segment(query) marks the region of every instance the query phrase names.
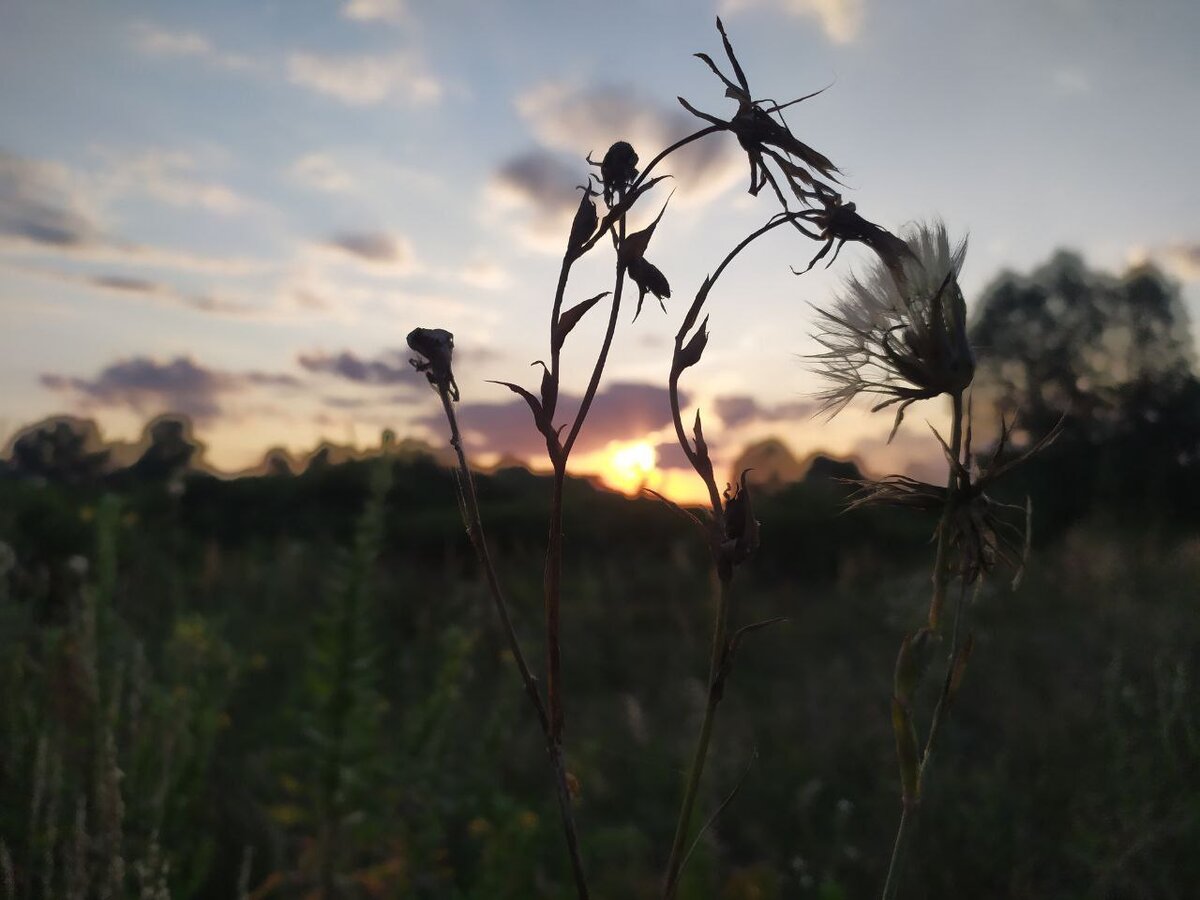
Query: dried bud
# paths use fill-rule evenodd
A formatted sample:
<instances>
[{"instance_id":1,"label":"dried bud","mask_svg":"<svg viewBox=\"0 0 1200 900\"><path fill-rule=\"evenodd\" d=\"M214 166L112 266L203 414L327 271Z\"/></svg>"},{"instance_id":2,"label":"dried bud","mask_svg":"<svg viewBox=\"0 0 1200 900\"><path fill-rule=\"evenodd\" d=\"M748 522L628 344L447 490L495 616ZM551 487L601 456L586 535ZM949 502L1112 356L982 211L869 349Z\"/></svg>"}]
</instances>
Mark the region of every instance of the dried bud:
<instances>
[{"instance_id":1,"label":"dried bud","mask_svg":"<svg viewBox=\"0 0 1200 900\"><path fill-rule=\"evenodd\" d=\"M443 329L414 328L407 336L407 342L410 348L424 358L409 360L416 370L425 373L430 384L440 392L447 392L456 402L459 398L459 392L452 373L452 360L454 344L452 333Z\"/></svg>"},{"instance_id":2,"label":"dried bud","mask_svg":"<svg viewBox=\"0 0 1200 900\"><path fill-rule=\"evenodd\" d=\"M598 223L598 215L595 203L591 198L596 195L590 184L580 187L584 192L574 218L569 237L567 251L569 256L577 255L585 242L590 238L595 231Z\"/></svg>"},{"instance_id":3,"label":"dried bud","mask_svg":"<svg viewBox=\"0 0 1200 900\"><path fill-rule=\"evenodd\" d=\"M627 272L632 281L638 286L639 294L634 320L638 317L642 309L644 298L648 292L654 295L659 301L664 313L666 309L662 299L671 297L670 285L664 274L655 266L643 257L639 256L630 260L627 266Z\"/></svg>"},{"instance_id":4,"label":"dried bud","mask_svg":"<svg viewBox=\"0 0 1200 900\"><path fill-rule=\"evenodd\" d=\"M604 201L611 208L615 198L620 199L636 178L638 173L636 166L639 158L632 145L624 141L619 141L610 146L600 164Z\"/></svg>"},{"instance_id":5,"label":"dried bud","mask_svg":"<svg viewBox=\"0 0 1200 900\"><path fill-rule=\"evenodd\" d=\"M688 343L677 350L673 358L672 371L674 376L699 362L708 342L709 334L707 330L708 318L707 316Z\"/></svg>"},{"instance_id":6,"label":"dried bud","mask_svg":"<svg viewBox=\"0 0 1200 900\"><path fill-rule=\"evenodd\" d=\"M737 488L727 487L725 491L724 532L719 563L721 578L731 578L733 567L747 560L759 545L759 522L754 518L751 494L747 481L749 469L742 471Z\"/></svg>"}]
</instances>

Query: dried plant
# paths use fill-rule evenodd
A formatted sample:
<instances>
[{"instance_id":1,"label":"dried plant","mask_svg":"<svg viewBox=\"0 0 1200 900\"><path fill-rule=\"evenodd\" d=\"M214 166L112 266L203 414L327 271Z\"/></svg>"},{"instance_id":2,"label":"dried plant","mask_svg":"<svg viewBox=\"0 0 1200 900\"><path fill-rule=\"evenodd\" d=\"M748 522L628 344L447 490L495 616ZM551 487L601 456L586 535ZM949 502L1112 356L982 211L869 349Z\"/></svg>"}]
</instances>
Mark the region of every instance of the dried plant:
<instances>
[{"instance_id":1,"label":"dried plant","mask_svg":"<svg viewBox=\"0 0 1200 900\"><path fill-rule=\"evenodd\" d=\"M932 485L904 475L890 475L878 481L856 481L849 509L889 505L937 516L931 599L926 624L903 638L894 674L892 717L901 779L902 813L882 897L896 897L912 824L919 806L937 738L957 694L974 644L973 635L962 636L967 587L978 589L985 575L1001 564L1014 571L1013 588L1019 584L1030 546L1032 507L997 502L988 492L1000 478L1055 441L1062 423L1020 456L1010 456L1011 426L1004 422L989 461L979 465L972 455L972 412L969 397L963 402L974 375L974 352L967 338L965 302L957 278L965 257L966 241L952 246L943 224L937 223L916 229L907 239L907 253L898 254L889 242L870 244L880 258L864 278L851 277L832 310L821 310L823 330L815 336L826 351L815 356L818 370L831 384L818 398L835 414L860 395L884 396L873 412L899 403L892 430L894 436L906 408L918 401L949 395L952 408L951 441L932 431L949 465L947 485ZM957 577L959 587L942 683L921 750L914 706L915 692L939 644L945 640L942 614L949 585Z\"/></svg>"},{"instance_id":2,"label":"dried plant","mask_svg":"<svg viewBox=\"0 0 1200 900\"><path fill-rule=\"evenodd\" d=\"M523 683L546 740L578 897L588 897L563 750L565 708L560 647L563 489L569 458L599 387L614 337L627 275L639 290L635 320L649 292L661 302L671 296L670 280L645 256L668 203L644 230L627 234L626 215L664 176L650 174L675 151L698 139L730 132L749 158L751 196L769 184L781 208L729 251L699 287L675 335L668 380L670 411L679 445L709 494L706 511L690 511L660 497L696 528L709 550L717 587L706 701L662 884L663 898L675 897L690 850L736 794L736 788L695 835L693 815L720 704L740 642L749 634L780 619L736 625L731 593L734 575L758 547L760 528L746 471L723 490L717 479L698 409L687 428L678 385L685 371L699 364L710 339L704 308L720 276L748 245L784 224L820 246L800 275L831 254L830 266L846 242L862 243L879 258L863 278L852 278L832 309L822 310L817 368L830 385L819 397L834 415L859 395L873 396L876 410L897 406L893 435L910 404L948 394L955 412L950 442L939 439L951 467L946 487L933 486L902 475L859 484L850 506L895 505L940 515L928 625L905 638L897 667L893 709L903 787L904 809L885 896L894 896L903 848L935 737L962 678L973 641L959 641L963 598L957 606L946 675L923 755L918 755L911 698L933 644L941 640L941 613L950 576L959 577L963 591L998 564L1023 565L1029 534L1026 509L998 503L986 491L999 477L1053 439L1053 434L1016 461L1004 459L1010 433L1007 426L989 463L978 467L971 458L969 415L962 406L976 366L967 336L965 301L957 281L966 243L952 246L941 224L918 229L904 241L863 216L837 189L839 168L792 133L781 111L822 91L785 103L755 98L723 24L716 20L732 79L705 53L696 54L721 81L738 108L728 121L698 110L681 97L682 106L709 124L664 149L639 171L639 154L629 142L616 139L599 162L586 158L600 173L588 178L570 229L551 306L548 361L538 360L543 376L536 392L513 382L498 382L523 398L544 441L553 479L544 581L546 700L523 654L489 551L454 406L460 395L452 372L453 336L443 329L414 329L407 341L419 357L412 362L441 398L457 460L458 498L464 521ZM609 319L580 406L565 422L558 417L564 342L583 316L607 298ZM573 264L609 236L615 251L613 287L563 309Z\"/></svg>"}]
</instances>

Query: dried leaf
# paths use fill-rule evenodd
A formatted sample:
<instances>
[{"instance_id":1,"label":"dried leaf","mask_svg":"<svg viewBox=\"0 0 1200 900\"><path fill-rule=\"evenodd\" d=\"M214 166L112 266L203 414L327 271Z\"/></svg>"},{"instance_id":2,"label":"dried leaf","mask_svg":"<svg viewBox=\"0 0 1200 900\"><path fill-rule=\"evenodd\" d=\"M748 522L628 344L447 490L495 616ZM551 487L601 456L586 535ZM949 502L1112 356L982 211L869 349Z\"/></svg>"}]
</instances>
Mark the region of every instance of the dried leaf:
<instances>
[{"instance_id":1,"label":"dried leaf","mask_svg":"<svg viewBox=\"0 0 1200 900\"><path fill-rule=\"evenodd\" d=\"M902 795L906 805L915 802L919 796L919 775L920 771L917 734L908 706L895 697L892 697L892 720L895 737L902 789Z\"/></svg>"},{"instance_id":2,"label":"dried leaf","mask_svg":"<svg viewBox=\"0 0 1200 900\"><path fill-rule=\"evenodd\" d=\"M539 399L526 389L514 383L493 380L488 382L505 386L522 397L528 404L533 414L535 425L544 435L549 429L549 424Z\"/></svg>"},{"instance_id":3,"label":"dried leaf","mask_svg":"<svg viewBox=\"0 0 1200 900\"><path fill-rule=\"evenodd\" d=\"M651 238L667 207L674 192L671 192L659 213L650 225L645 228L626 237L618 251L618 261L627 267L632 260L641 258L645 253Z\"/></svg>"},{"instance_id":4,"label":"dried leaf","mask_svg":"<svg viewBox=\"0 0 1200 900\"><path fill-rule=\"evenodd\" d=\"M610 293L605 291L573 306L560 314L558 323L555 328L555 348L560 348L570 332L590 309L600 300Z\"/></svg>"},{"instance_id":5,"label":"dried leaf","mask_svg":"<svg viewBox=\"0 0 1200 900\"><path fill-rule=\"evenodd\" d=\"M672 366L672 373L676 375L686 369L698 363L707 344L709 336L707 329L708 315L686 345L676 352Z\"/></svg>"},{"instance_id":6,"label":"dried leaf","mask_svg":"<svg viewBox=\"0 0 1200 900\"><path fill-rule=\"evenodd\" d=\"M960 688L967 664L972 653L974 645L973 635L968 635L963 647L957 653L954 661L947 693L947 699L952 702L955 698Z\"/></svg>"}]
</instances>

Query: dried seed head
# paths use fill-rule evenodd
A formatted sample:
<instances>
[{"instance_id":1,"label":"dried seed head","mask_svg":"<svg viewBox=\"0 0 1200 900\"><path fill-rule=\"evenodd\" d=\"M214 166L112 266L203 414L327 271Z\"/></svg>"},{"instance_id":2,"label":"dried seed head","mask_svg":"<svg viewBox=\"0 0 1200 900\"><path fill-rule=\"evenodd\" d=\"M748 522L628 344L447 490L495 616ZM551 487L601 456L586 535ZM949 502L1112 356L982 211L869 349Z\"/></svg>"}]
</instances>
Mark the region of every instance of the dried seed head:
<instances>
[{"instance_id":1,"label":"dried seed head","mask_svg":"<svg viewBox=\"0 0 1200 900\"><path fill-rule=\"evenodd\" d=\"M595 194L590 183L579 188L584 192L573 221L568 241L568 254L574 256L578 254L583 245L592 235L595 231L599 220L595 202L591 199Z\"/></svg>"},{"instance_id":2,"label":"dried seed head","mask_svg":"<svg viewBox=\"0 0 1200 900\"><path fill-rule=\"evenodd\" d=\"M459 398L459 392L452 373L452 361L454 342L452 333L443 329L414 328L407 336L407 343L412 350L424 358L409 360L417 372L424 372L430 384L440 392L448 393L456 402Z\"/></svg>"},{"instance_id":3,"label":"dried seed head","mask_svg":"<svg viewBox=\"0 0 1200 900\"><path fill-rule=\"evenodd\" d=\"M747 480L749 469L742 471L737 487L727 487L724 493L725 504L724 515L724 538L720 546L718 565L722 579L730 577L735 566L747 560L758 547L760 523L754 518L751 493Z\"/></svg>"},{"instance_id":4,"label":"dried seed head","mask_svg":"<svg viewBox=\"0 0 1200 900\"><path fill-rule=\"evenodd\" d=\"M637 177L638 173L636 166L639 158L632 145L624 141L619 141L610 146L599 164L605 204L611 207L615 199L619 200Z\"/></svg>"},{"instance_id":5,"label":"dried seed head","mask_svg":"<svg viewBox=\"0 0 1200 900\"><path fill-rule=\"evenodd\" d=\"M670 284L664 274L655 266L643 257L636 257L627 264L627 271L632 281L638 286L639 294L634 320L640 315L645 295L649 292L653 294L659 301L664 313L666 309L662 301L671 296Z\"/></svg>"},{"instance_id":6,"label":"dried seed head","mask_svg":"<svg viewBox=\"0 0 1200 900\"><path fill-rule=\"evenodd\" d=\"M832 384L818 395L830 412L837 413L859 394L881 395L874 411L899 403L893 435L909 403L946 394L960 394L970 385L975 369L974 355L967 338L965 302L957 280L965 254L965 241L952 248L943 224L919 228L906 242L911 255L882 256L863 278L851 277L831 310L820 310L822 329L815 337L826 351L815 356L818 371Z\"/></svg>"}]
</instances>

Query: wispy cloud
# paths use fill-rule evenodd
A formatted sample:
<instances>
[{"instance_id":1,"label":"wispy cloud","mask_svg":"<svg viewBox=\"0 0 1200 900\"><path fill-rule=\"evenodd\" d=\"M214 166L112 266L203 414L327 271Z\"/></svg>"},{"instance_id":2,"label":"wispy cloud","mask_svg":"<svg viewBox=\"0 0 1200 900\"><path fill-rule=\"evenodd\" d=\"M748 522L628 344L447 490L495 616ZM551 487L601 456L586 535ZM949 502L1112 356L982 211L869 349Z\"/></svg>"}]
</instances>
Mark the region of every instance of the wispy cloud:
<instances>
[{"instance_id":1,"label":"wispy cloud","mask_svg":"<svg viewBox=\"0 0 1200 900\"><path fill-rule=\"evenodd\" d=\"M162 58L195 59L217 67L235 71L252 69L256 65L252 59L244 55L227 53L220 50L202 33L194 31L168 30L149 22L142 21L133 23L130 29L135 49L143 55Z\"/></svg>"},{"instance_id":2,"label":"wispy cloud","mask_svg":"<svg viewBox=\"0 0 1200 900\"><path fill-rule=\"evenodd\" d=\"M19 157L0 151L0 235L18 242L66 250L95 246L105 242L104 230L97 218L96 210L84 201L73 173L66 167L53 163Z\"/></svg>"},{"instance_id":3,"label":"wispy cloud","mask_svg":"<svg viewBox=\"0 0 1200 900\"><path fill-rule=\"evenodd\" d=\"M256 208L257 204L227 185L201 177L196 173L200 165L193 155L186 152L154 148L118 157L110 154L109 169L96 178L98 192L111 196L144 196L170 206L228 216L246 213Z\"/></svg>"},{"instance_id":4,"label":"wispy cloud","mask_svg":"<svg viewBox=\"0 0 1200 900\"><path fill-rule=\"evenodd\" d=\"M722 0L718 7L723 15L733 15L752 8L767 8L790 16L814 19L831 41L842 44L854 41L860 33L864 23L865 13L865 0Z\"/></svg>"},{"instance_id":5,"label":"wispy cloud","mask_svg":"<svg viewBox=\"0 0 1200 900\"><path fill-rule=\"evenodd\" d=\"M293 84L352 106L374 106L388 101L417 106L436 102L442 95L442 85L409 53L397 52L387 56L335 56L310 53L293 53L287 59L287 75Z\"/></svg>"},{"instance_id":6,"label":"wispy cloud","mask_svg":"<svg viewBox=\"0 0 1200 900\"><path fill-rule=\"evenodd\" d=\"M811 400L801 399L773 404L762 404L750 395L723 395L715 398L713 402L714 408L725 426L729 428L737 428L761 423L794 422L810 419L820 408L820 403Z\"/></svg>"},{"instance_id":7,"label":"wispy cloud","mask_svg":"<svg viewBox=\"0 0 1200 900\"><path fill-rule=\"evenodd\" d=\"M597 394L584 428L580 431L577 446L581 454L603 449L612 441L626 441L641 438L670 424L671 416L667 389L661 386L634 382L613 382ZM515 399L496 403L461 403L460 410L466 444L475 452L514 454L528 458L539 457L545 452L545 442L532 423L529 408L523 400ZM559 396L557 421L569 421L578 406L580 397L569 394ZM423 417L417 421L439 434L445 423L439 411Z\"/></svg>"},{"instance_id":8,"label":"wispy cloud","mask_svg":"<svg viewBox=\"0 0 1200 900\"><path fill-rule=\"evenodd\" d=\"M310 188L329 193L340 193L349 191L355 187L357 183L353 175L330 156L320 153L311 153L297 159L291 166L289 172L292 178Z\"/></svg>"},{"instance_id":9,"label":"wispy cloud","mask_svg":"<svg viewBox=\"0 0 1200 900\"><path fill-rule=\"evenodd\" d=\"M573 170L559 155L546 151L536 150L508 159L492 175L487 188L488 207L493 215L508 219L510 223L519 224L518 233L527 246L545 252L561 252L565 245L566 235L579 202L580 192L575 188L586 181L587 174L583 169Z\"/></svg>"},{"instance_id":10,"label":"wispy cloud","mask_svg":"<svg viewBox=\"0 0 1200 900\"><path fill-rule=\"evenodd\" d=\"M644 164L665 147L698 129L697 121L676 105L649 99L630 86L599 86L565 85L558 81L542 84L522 94L516 101L517 109L530 126L536 139L548 148L570 154L580 161L581 171L586 171L585 157L590 151L597 160L616 138L631 142ZM721 195L745 175L744 154L726 134L693 143L674 154L663 170L674 175L678 202L700 206Z\"/></svg>"},{"instance_id":11,"label":"wispy cloud","mask_svg":"<svg viewBox=\"0 0 1200 900\"><path fill-rule=\"evenodd\" d=\"M1161 261L1176 276L1186 281L1200 281L1200 241L1194 242L1179 242L1167 245L1156 251L1153 256Z\"/></svg>"},{"instance_id":12,"label":"wispy cloud","mask_svg":"<svg viewBox=\"0 0 1200 900\"><path fill-rule=\"evenodd\" d=\"M292 375L256 371L234 372L208 368L183 355L163 362L143 355L119 360L105 367L93 377L87 378L48 373L41 375L40 383L49 390L76 395L84 408L105 407L125 407L143 415L171 412L181 413L201 421L214 419L222 413L224 397L256 387L293 388L299 386L299 381Z\"/></svg>"},{"instance_id":13,"label":"wispy cloud","mask_svg":"<svg viewBox=\"0 0 1200 900\"><path fill-rule=\"evenodd\" d=\"M300 366L310 372L329 375L358 384L393 386L399 384L416 384L413 368L408 364L406 354L397 348L385 352L375 358L366 358L347 350L333 354L318 351L300 354L297 359Z\"/></svg>"},{"instance_id":14,"label":"wispy cloud","mask_svg":"<svg viewBox=\"0 0 1200 900\"><path fill-rule=\"evenodd\" d=\"M408 6L406 0L348 0L342 5L341 13L344 18L354 21L365 22L381 22L391 24L402 24L408 20L409 14Z\"/></svg>"}]
</instances>

